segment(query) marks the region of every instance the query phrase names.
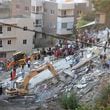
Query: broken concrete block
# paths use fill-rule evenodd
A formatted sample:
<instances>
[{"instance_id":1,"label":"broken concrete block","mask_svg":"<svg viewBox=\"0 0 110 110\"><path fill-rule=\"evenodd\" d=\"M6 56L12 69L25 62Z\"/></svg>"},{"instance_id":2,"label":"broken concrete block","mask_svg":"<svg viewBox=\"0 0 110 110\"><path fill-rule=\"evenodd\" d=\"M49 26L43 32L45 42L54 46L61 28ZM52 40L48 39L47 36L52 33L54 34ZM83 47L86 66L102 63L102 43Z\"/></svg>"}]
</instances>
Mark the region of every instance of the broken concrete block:
<instances>
[{"instance_id":1,"label":"broken concrete block","mask_svg":"<svg viewBox=\"0 0 110 110\"><path fill-rule=\"evenodd\" d=\"M58 80L56 78L52 78L52 83L54 84L58 83Z\"/></svg>"}]
</instances>

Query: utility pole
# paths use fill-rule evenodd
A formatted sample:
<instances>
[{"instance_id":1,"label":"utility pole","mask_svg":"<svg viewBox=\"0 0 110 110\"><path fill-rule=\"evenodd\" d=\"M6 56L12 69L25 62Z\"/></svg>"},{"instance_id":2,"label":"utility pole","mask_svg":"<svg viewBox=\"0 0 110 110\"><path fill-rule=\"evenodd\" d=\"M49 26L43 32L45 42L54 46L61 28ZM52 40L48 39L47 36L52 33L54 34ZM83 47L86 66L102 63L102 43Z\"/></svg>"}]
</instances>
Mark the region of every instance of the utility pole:
<instances>
[{"instance_id":1,"label":"utility pole","mask_svg":"<svg viewBox=\"0 0 110 110\"><path fill-rule=\"evenodd\" d=\"M77 50L79 48L78 45L78 33L76 27L76 25L74 25L73 30L73 34L75 41Z\"/></svg>"}]
</instances>

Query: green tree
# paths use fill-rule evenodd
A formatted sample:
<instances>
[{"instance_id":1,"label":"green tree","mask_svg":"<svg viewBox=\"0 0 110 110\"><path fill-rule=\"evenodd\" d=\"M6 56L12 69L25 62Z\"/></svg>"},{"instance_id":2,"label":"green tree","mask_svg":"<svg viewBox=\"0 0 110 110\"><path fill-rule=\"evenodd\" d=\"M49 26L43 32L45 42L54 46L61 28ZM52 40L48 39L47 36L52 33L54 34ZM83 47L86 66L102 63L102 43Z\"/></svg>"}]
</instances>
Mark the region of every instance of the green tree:
<instances>
[{"instance_id":1,"label":"green tree","mask_svg":"<svg viewBox=\"0 0 110 110\"><path fill-rule=\"evenodd\" d=\"M110 0L93 0L94 8L95 6L96 11L104 12L105 13L109 13L110 15Z\"/></svg>"},{"instance_id":2,"label":"green tree","mask_svg":"<svg viewBox=\"0 0 110 110\"><path fill-rule=\"evenodd\" d=\"M106 26L110 26L110 0L92 0L95 8L96 10L96 12L103 13L105 14L105 24Z\"/></svg>"},{"instance_id":3,"label":"green tree","mask_svg":"<svg viewBox=\"0 0 110 110\"><path fill-rule=\"evenodd\" d=\"M60 100L59 100L62 107L63 108L67 110L76 110L79 106L78 98L77 98L76 94L72 91L73 92L65 93L60 97Z\"/></svg>"}]
</instances>

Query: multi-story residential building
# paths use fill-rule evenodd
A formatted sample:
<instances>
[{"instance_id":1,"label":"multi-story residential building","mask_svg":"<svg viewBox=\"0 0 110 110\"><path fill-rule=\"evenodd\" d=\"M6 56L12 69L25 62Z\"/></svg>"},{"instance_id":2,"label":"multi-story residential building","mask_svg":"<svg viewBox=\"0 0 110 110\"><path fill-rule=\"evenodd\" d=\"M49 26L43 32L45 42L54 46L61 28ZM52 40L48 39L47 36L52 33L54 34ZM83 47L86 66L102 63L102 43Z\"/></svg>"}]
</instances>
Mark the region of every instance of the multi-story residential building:
<instances>
[{"instance_id":1,"label":"multi-story residential building","mask_svg":"<svg viewBox=\"0 0 110 110\"><path fill-rule=\"evenodd\" d=\"M34 21L34 25L36 30L42 32L49 33L53 35L70 36L72 33L73 35L73 28L76 22L76 18L79 17L79 14L83 13L85 14L91 11L91 4L90 0L32 0L31 3L31 16ZM35 44L44 44L43 39L38 39L42 37L42 35L40 34L36 34L35 37ZM46 41L48 39L45 39L45 43ZM42 41L41 43L39 42Z\"/></svg>"},{"instance_id":2,"label":"multi-story residential building","mask_svg":"<svg viewBox=\"0 0 110 110\"><path fill-rule=\"evenodd\" d=\"M11 11L13 17L20 16L30 16L31 12L31 0L11 0L11 9L12 13Z\"/></svg>"},{"instance_id":3,"label":"multi-story residential building","mask_svg":"<svg viewBox=\"0 0 110 110\"><path fill-rule=\"evenodd\" d=\"M30 17L31 11L31 0L13 0L9 1L7 0L3 0L0 4L0 35L0 57L3 57L10 58L15 51L23 51L27 53L30 53L32 51L33 45L33 40L34 32L25 31L21 29L16 28L4 25L1 23L8 23L6 24L16 25L20 27L28 27L30 29L34 29L33 26L33 21Z\"/></svg>"},{"instance_id":4,"label":"multi-story residential building","mask_svg":"<svg viewBox=\"0 0 110 110\"><path fill-rule=\"evenodd\" d=\"M28 27L29 29L33 29L33 21L29 18L9 18L7 19L0 19L0 57L3 57L10 58L15 51L23 51L27 53L30 53L32 51L33 45L33 37L34 33L33 32L25 31L21 29L16 28L9 26L4 25L1 23L5 23L21 27Z\"/></svg>"},{"instance_id":5,"label":"multi-story residential building","mask_svg":"<svg viewBox=\"0 0 110 110\"><path fill-rule=\"evenodd\" d=\"M20 17L21 16L26 17L30 17L31 11L31 0L4 0L0 2L0 18L14 17L18 17L16 16Z\"/></svg>"},{"instance_id":6,"label":"multi-story residential building","mask_svg":"<svg viewBox=\"0 0 110 110\"><path fill-rule=\"evenodd\" d=\"M43 4L44 0L32 0L31 3L31 16L34 22L33 22L36 30L40 31L41 32L42 31L43 23Z\"/></svg>"},{"instance_id":7,"label":"multi-story residential building","mask_svg":"<svg viewBox=\"0 0 110 110\"><path fill-rule=\"evenodd\" d=\"M43 14L44 8L43 10L44 7L43 6L44 0L31 0L31 17L33 20L34 29L37 31L42 32L43 24ZM42 34L36 33L34 36L33 42L34 40L35 47L38 47L40 45L40 41L43 41L42 36Z\"/></svg>"},{"instance_id":8,"label":"multi-story residential building","mask_svg":"<svg viewBox=\"0 0 110 110\"><path fill-rule=\"evenodd\" d=\"M73 0L48 0L49 1L45 1L44 6L44 15L43 19L44 23L44 28L43 26L44 32L45 32L57 35L62 35L66 36L72 34L72 31L74 23L74 4Z\"/></svg>"}]
</instances>

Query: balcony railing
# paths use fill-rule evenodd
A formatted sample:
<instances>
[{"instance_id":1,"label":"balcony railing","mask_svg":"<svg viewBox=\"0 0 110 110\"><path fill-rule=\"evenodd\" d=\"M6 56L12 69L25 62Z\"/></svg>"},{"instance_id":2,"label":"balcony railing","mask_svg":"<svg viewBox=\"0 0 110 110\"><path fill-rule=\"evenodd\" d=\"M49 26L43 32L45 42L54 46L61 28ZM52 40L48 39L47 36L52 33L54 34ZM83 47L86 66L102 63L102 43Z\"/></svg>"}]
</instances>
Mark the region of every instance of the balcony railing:
<instances>
[{"instance_id":1,"label":"balcony railing","mask_svg":"<svg viewBox=\"0 0 110 110\"><path fill-rule=\"evenodd\" d=\"M74 15L58 15L58 17L74 17Z\"/></svg>"}]
</instances>

